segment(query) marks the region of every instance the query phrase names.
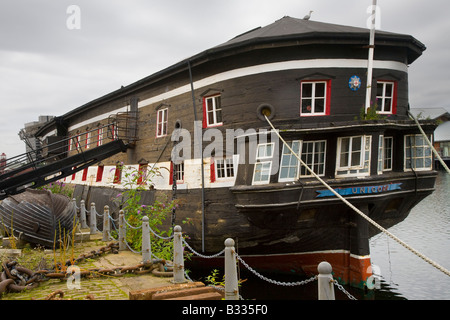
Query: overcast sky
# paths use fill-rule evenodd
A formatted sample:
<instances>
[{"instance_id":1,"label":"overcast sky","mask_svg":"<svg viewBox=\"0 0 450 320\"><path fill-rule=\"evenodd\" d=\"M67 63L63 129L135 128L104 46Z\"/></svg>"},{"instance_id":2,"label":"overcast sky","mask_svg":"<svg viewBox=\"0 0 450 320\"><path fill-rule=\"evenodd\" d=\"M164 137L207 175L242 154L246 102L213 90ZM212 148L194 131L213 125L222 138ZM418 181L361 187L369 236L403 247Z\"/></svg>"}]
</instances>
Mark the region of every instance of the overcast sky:
<instances>
[{"instance_id":1,"label":"overcast sky","mask_svg":"<svg viewBox=\"0 0 450 320\"><path fill-rule=\"evenodd\" d=\"M40 115L52 115L59 116L90 101L172 65L186 58L227 41L237 35L256 27L268 25L285 16L303 18L310 10L314 10L311 20L366 28L368 17L367 8L372 4L372 0L179 0L152 1L146 0L0 0L0 106L2 113L0 120L0 153L4 152L10 157L25 152L25 145L19 138L18 133L25 123L37 120ZM447 16L450 5L449 0L378 0L380 11L379 26L382 30L412 35L427 46L427 50L409 69L411 107L450 107L448 100L450 60L450 20ZM71 5L76 5L80 12L69 10Z\"/></svg>"}]
</instances>

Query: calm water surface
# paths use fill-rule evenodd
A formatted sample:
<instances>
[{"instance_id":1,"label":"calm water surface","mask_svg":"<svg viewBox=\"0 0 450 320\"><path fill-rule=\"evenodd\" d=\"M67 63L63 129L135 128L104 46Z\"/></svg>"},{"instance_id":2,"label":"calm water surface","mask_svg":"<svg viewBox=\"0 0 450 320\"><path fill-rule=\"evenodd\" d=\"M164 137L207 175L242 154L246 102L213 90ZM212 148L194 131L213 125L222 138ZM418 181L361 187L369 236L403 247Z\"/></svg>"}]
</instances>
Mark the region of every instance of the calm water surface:
<instances>
[{"instance_id":1,"label":"calm water surface","mask_svg":"<svg viewBox=\"0 0 450 320\"><path fill-rule=\"evenodd\" d=\"M377 266L380 272L381 279L379 283L381 287L367 294L361 290L345 287L357 300L406 300L450 300L450 277L440 271L417 256L384 234L379 234L370 239L372 263ZM450 175L441 171L436 182L436 191L416 206L405 220L389 229L390 232L415 249L445 268L450 270ZM248 280L241 286L240 292L244 299L289 300L317 300L317 281L302 286L288 287L271 284L241 269L241 278ZM271 279L287 282L299 281L305 279L277 275L263 274ZM348 298L339 290L335 286L336 299L348 300Z\"/></svg>"},{"instance_id":2,"label":"calm water surface","mask_svg":"<svg viewBox=\"0 0 450 320\"><path fill-rule=\"evenodd\" d=\"M380 268L382 283L382 288L379 294L392 293L407 299L439 300L450 300L450 277L443 273L412 253L384 234L380 234L371 238L370 243L372 263ZM450 269L450 175L441 171L437 179L435 192L418 204L404 221L389 229L390 232L412 247L448 270Z\"/></svg>"}]
</instances>

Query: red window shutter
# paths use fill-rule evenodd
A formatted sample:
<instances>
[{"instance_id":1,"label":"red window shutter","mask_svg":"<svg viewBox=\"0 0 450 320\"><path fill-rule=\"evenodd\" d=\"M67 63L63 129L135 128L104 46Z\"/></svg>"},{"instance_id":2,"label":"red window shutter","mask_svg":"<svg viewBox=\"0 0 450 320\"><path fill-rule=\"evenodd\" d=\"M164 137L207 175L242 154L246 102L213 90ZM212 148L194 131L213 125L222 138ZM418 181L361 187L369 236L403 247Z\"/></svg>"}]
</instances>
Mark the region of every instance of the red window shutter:
<instances>
[{"instance_id":1,"label":"red window shutter","mask_svg":"<svg viewBox=\"0 0 450 320\"><path fill-rule=\"evenodd\" d=\"M102 181L104 166L98 166L97 171L96 182L100 182Z\"/></svg>"},{"instance_id":2,"label":"red window shutter","mask_svg":"<svg viewBox=\"0 0 450 320\"><path fill-rule=\"evenodd\" d=\"M169 181L169 185L173 185L173 173L174 167L173 162L170 162L170 166Z\"/></svg>"},{"instance_id":3,"label":"red window shutter","mask_svg":"<svg viewBox=\"0 0 450 320\"><path fill-rule=\"evenodd\" d=\"M212 183L216 181L215 167L215 163L213 158L211 158L210 171L210 182Z\"/></svg>"},{"instance_id":4,"label":"red window shutter","mask_svg":"<svg viewBox=\"0 0 450 320\"><path fill-rule=\"evenodd\" d=\"M326 90L327 90L326 96L326 100L325 113L326 115L330 115L331 97L331 80L327 80L327 86Z\"/></svg>"},{"instance_id":5,"label":"red window shutter","mask_svg":"<svg viewBox=\"0 0 450 320\"><path fill-rule=\"evenodd\" d=\"M87 179L88 168L86 168L83 170L82 181L86 181Z\"/></svg>"},{"instance_id":6,"label":"red window shutter","mask_svg":"<svg viewBox=\"0 0 450 320\"><path fill-rule=\"evenodd\" d=\"M118 166L116 166L114 178L113 183L115 184L119 184L121 181L121 168Z\"/></svg>"},{"instance_id":7,"label":"red window shutter","mask_svg":"<svg viewBox=\"0 0 450 320\"><path fill-rule=\"evenodd\" d=\"M396 80L394 83L394 84L393 102L392 103L392 114L396 114L397 112L397 97L398 83Z\"/></svg>"},{"instance_id":8,"label":"red window shutter","mask_svg":"<svg viewBox=\"0 0 450 320\"><path fill-rule=\"evenodd\" d=\"M203 97L203 117L202 122L203 128L207 128L207 112L206 99L207 98Z\"/></svg>"}]
</instances>

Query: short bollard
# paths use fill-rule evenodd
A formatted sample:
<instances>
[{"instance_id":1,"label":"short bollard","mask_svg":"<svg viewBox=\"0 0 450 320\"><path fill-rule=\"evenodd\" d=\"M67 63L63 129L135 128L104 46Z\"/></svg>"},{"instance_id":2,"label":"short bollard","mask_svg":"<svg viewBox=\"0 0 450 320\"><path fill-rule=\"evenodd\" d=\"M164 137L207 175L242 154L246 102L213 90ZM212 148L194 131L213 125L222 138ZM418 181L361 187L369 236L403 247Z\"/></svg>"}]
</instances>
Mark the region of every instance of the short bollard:
<instances>
[{"instance_id":1,"label":"short bollard","mask_svg":"<svg viewBox=\"0 0 450 320\"><path fill-rule=\"evenodd\" d=\"M120 210L119 213L119 251L123 251L126 250L126 245L125 241L126 241L125 237L126 233L125 227L125 223L124 219L125 219L123 210Z\"/></svg>"},{"instance_id":2,"label":"short bollard","mask_svg":"<svg viewBox=\"0 0 450 320\"><path fill-rule=\"evenodd\" d=\"M321 262L318 266L318 270L319 274L318 277L318 300L335 300L334 286L332 274L332 266L327 262Z\"/></svg>"},{"instance_id":3,"label":"short bollard","mask_svg":"<svg viewBox=\"0 0 450 320\"><path fill-rule=\"evenodd\" d=\"M179 283L183 283L187 282L185 278L184 271L184 262L182 242L182 230L181 226L178 225L174 227L174 237L173 241L174 245L174 260L173 271L174 277L173 281L175 284Z\"/></svg>"},{"instance_id":4,"label":"short bollard","mask_svg":"<svg viewBox=\"0 0 450 320\"><path fill-rule=\"evenodd\" d=\"M93 202L91 203L90 214L90 234L92 235L97 233L97 225L96 212L95 203Z\"/></svg>"},{"instance_id":5,"label":"short bollard","mask_svg":"<svg viewBox=\"0 0 450 320\"><path fill-rule=\"evenodd\" d=\"M225 300L239 300L238 282L236 257L234 245L235 243L233 239L229 238L225 240Z\"/></svg>"},{"instance_id":6,"label":"short bollard","mask_svg":"<svg viewBox=\"0 0 450 320\"><path fill-rule=\"evenodd\" d=\"M109 219L109 206L107 205L106 204L104 208L103 221L103 234L102 241L109 241L110 222Z\"/></svg>"},{"instance_id":7,"label":"short bollard","mask_svg":"<svg viewBox=\"0 0 450 320\"><path fill-rule=\"evenodd\" d=\"M142 263L147 264L151 263L151 248L150 237L149 218L145 215L142 220Z\"/></svg>"},{"instance_id":8,"label":"short bollard","mask_svg":"<svg viewBox=\"0 0 450 320\"><path fill-rule=\"evenodd\" d=\"M86 213L85 202L86 201L82 200L80 202L80 216L81 228L84 229L88 228L86 221Z\"/></svg>"}]
</instances>

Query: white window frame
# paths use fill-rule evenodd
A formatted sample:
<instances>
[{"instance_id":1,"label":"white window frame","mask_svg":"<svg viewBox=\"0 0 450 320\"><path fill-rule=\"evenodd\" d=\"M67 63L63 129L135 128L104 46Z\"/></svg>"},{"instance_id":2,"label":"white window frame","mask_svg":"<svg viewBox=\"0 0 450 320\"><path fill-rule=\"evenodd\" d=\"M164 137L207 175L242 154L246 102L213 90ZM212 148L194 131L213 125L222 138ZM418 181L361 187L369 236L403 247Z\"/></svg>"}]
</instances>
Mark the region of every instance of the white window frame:
<instances>
[{"instance_id":1,"label":"white window frame","mask_svg":"<svg viewBox=\"0 0 450 320\"><path fill-rule=\"evenodd\" d=\"M337 143L336 166L336 176L339 177L367 176L370 175L371 146L372 142L372 135L359 135L357 136L353 136L339 137ZM351 158L350 156L346 164L347 166L342 166L340 162L342 144L342 140L347 138L361 138L362 142L360 154L360 163L356 166L348 166L351 162ZM349 149L350 153L352 152L351 148ZM353 146L350 143L350 147Z\"/></svg>"},{"instance_id":2,"label":"white window frame","mask_svg":"<svg viewBox=\"0 0 450 320\"><path fill-rule=\"evenodd\" d=\"M216 159L214 160L215 172L215 179L219 181L225 180L227 179L234 178L235 176L235 166L234 159L232 158L222 158L220 159ZM219 168L220 163L222 163L223 168ZM232 175L228 174L230 169L232 171ZM224 175L221 177L219 176L221 171Z\"/></svg>"},{"instance_id":3,"label":"white window frame","mask_svg":"<svg viewBox=\"0 0 450 320\"><path fill-rule=\"evenodd\" d=\"M302 161L309 166L311 170L317 174L319 176L324 176L325 174L326 160L326 151L327 145L326 140L316 140L312 141L303 141L302 144L301 149L300 149ZM316 172L315 167L315 166L321 164L317 162L316 157L319 155L316 151L316 144L318 143L324 143L324 151L323 168L323 172ZM303 149L304 144L309 144L312 143L313 145L312 159L312 163L308 164L303 157L304 156ZM313 176L310 172L305 169L306 170L306 174L302 174L301 170L301 166L300 169L299 173L300 177L309 177Z\"/></svg>"},{"instance_id":4,"label":"white window frame","mask_svg":"<svg viewBox=\"0 0 450 320\"><path fill-rule=\"evenodd\" d=\"M156 133L156 137L162 137L167 136L168 128L168 108L163 108L165 109L159 109L157 112L157 118ZM161 127L161 130L158 129Z\"/></svg>"},{"instance_id":5,"label":"white window frame","mask_svg":"<svg viewBox=\"0 0 450 320\"><path fill-rule=\"evenodd\" d=\"M395 82L393 81L377 81L377 91L378 89L378 85L382 84L383 86L382 96L376 96L379 109L377 112L379 114L393 114L394 99L395 93ZM386 91L387 84L391 85L392 88L389 96ZM390 99L390 104L389 109L390 110L386 111L386 99Z\"/></svg>"},{"instance_id":6,"label":"white window frame","mask_svg":"<svg viewBox=\"0 0 450 320\"><path fill-rule=\"evenodd\" d=\"M256 151L256 161L254 168L252 184L255 185L262 184L266 184L270 182L271 173L272 167L272 160L274 152L275 143L271 142L272 143L268 143L258 144ZM267 178L263 180L262 179L256 180L257 172L260 172L259 176L261 177L267 175ZM270 145L270 152L268 152L268 148Z\"/></svg>"},{"instance_id":7,"label":"white window frame","mask_svg":"<svg viewBox=\"0 0 450 320\"><path fill-rule=\"evenodd\" d=\"M300 110L300 115L303 116L317 116L326 115L327 109L327 90L328 82L323 80L319 80L315 81L302 81L301 84ZM324 84L324 96L322 97L316 97L315 95L316 89L316 85L318 84ZM305 84L312 84L312 88L311 97L304 97L303 86ZM316 107L316 102L315 104L316 99L323 99L324 103L324 108L323 112L317 112L315 111ZM303 109L303 100L307 100L305 99L311 99L311 112L304 112Z\"/></svg>"},{"instance_id":8,"label":"white window frame","mask_svg":"<svg viewBox=\"0 0 450 320\"><path fill-rule=\"evenodd\" d=\"M404 136L404 171L428 171L433 169L433 153L422 134L412 134ZM416 161L412 161L412 159L416 160L419 159L423 159L424 167L415 167ZM408 149L408 145L410 137L414 137L413 145L411 145ZM421 145L416 145L417 139L420 137L424 143ZM408 159L411 161L410 168L407 167ZM429 165L425 167L426 159L429 159ZM410 157L407 156L408 152L407 151L410 147ZM428 136L429 139L432 143L432 136ZM418 152L419 148L423 148L422 152Z\"/></svg>"},{"instance_id":9,"label":"white window frame","mask_svg":"<svg viewBox=\"0 0 450 320\"><path fill-rule=\"evenodd\" d=\"M298 179L300 162L298 160L286 146L287 145L283 144L282 155L281 153L278 182L284 182L293 181L297 179ZM289 174L290 170L295 170L295 173L294 177L284 177L283 179L282 174L283 168L287 168ZM293 145L294 143L298 143L298 154L300 154L301 150L302 144L301 140L292 140L294 141L289 141L290 146L294 151ZM289 157L289 165L287 166L283 166L283 160L284 156ZM295 159L296 164L295 165L291 165L292 159Z\"/></svg>"},{"instance_id":10,"label":"white window frame","mask_svg":"<svg viewBox=\"0 0 450 320\"><path fill-rule=\"evenodd\" d=\"M220 112L222 119L222 111L221 96L220 94L216 94L216 95L205 97L205 104L204 109L205 107L206 124L208 127L213 126L219 126L223 124L223 121L218 121L217 118L217 113ZM208 110L208 101L211 101L212 105L212 110ZM210 118L209 116L211 113L213 117L213 121L211 124L209 120ZM219 99L220 103L220 107L218 108L216 99Z\"/></svg>"},{"instance_id":11,"label":"white window frame","mask_svg":"<svg viewBox=\"0 0 450 320\"><path fill-rule=\"evenodd\" d=\"M173 170L172 174L175 173L176 179L176 183L178 184L182 184L184 183L185 175L185 165L184 161L178 164L173 163Z\"/></svg>"},{"instance_id":12,"label":"white window frame","mask_svg":"<svg viewBox=\"0 0 450 320\"><path fill-rule=\"evenodd\" d=\"M342 170L359 169L363 168L363 162L364 156L363 158L364 145L365 145L364 141L364 137L365 136L361 135L359 136L339 137L338 140L337 164L337 166L338 170ZM361 139L360 159L359 163L356 165L351 166L352 162L352 159L354 151L353 150L353 140L356 139ZM348 159L346 164L341 164L342 142L345 139L349 139Z\"/></svg>"}]
</instances>

